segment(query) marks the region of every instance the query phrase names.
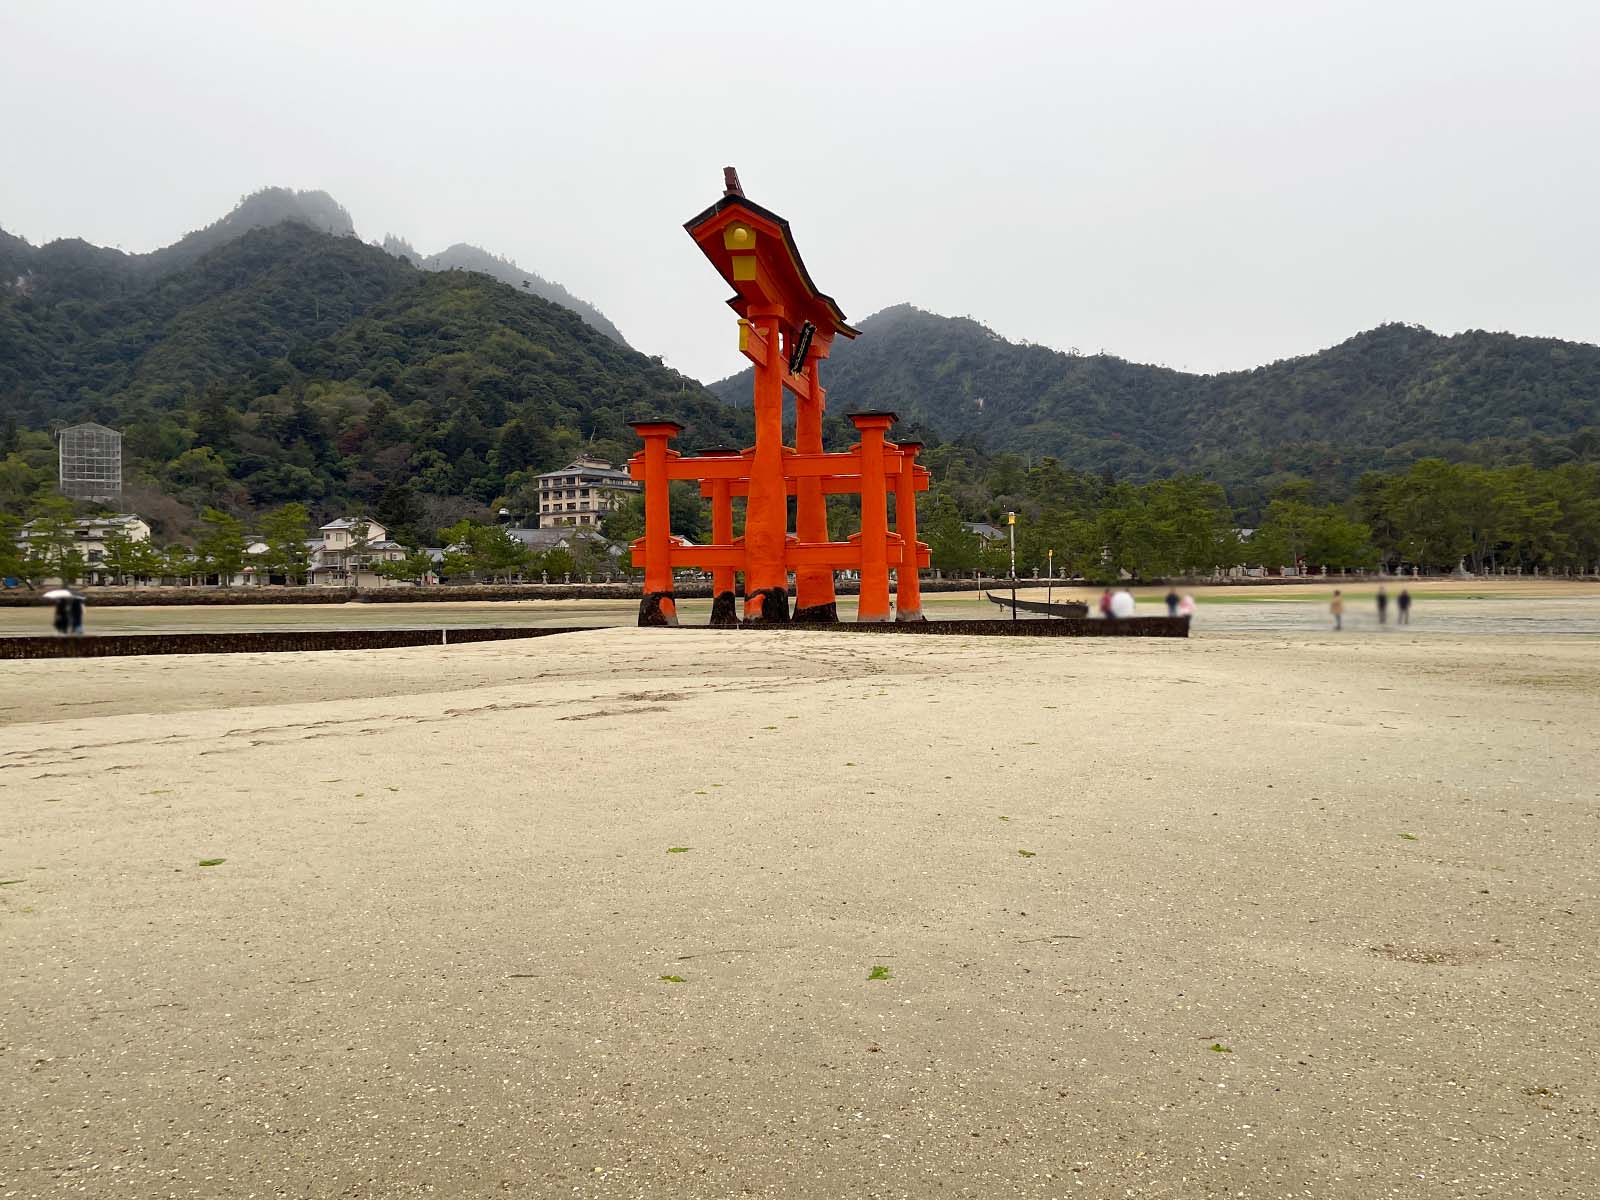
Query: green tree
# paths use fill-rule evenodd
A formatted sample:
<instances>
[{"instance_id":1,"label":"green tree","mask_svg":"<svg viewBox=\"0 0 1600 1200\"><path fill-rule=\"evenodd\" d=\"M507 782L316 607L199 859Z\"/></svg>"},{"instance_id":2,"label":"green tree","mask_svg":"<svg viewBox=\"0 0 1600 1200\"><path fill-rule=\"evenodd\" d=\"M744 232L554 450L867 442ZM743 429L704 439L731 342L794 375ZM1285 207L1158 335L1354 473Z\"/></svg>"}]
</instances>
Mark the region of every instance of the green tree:
<instances>
[{"instance_id":1,"label":"green tree","mask_svg":"<svg viewBox=\"0 0 1600 1200\"><path fill-rule=\"evenodd\" d=\"M955 500L947 491L936 487L928 493L928 499L918 506L918 537L929 545L931 566L943 573L956 576L975 570L979 566L979 537L966 528Z\"/></svg>"},{"instance_id":2,"label":"green tree","mask_svg":"<svg viewBox=\"0 0 1600 1200\"><path fill-rule=\"evenodd\" d=\"M1268 566L1291 566L1311 570L1325 567L1330 569L1361 568L1375 565L1379 557L1371 542L1371 531L1369 527L1348 517L1336 505L1316 506L1294 499L1275 499L1269 504L1263 524L1256 530L1249 547L1249 558Z\"/></svg>"},{"instance_id":3,"label":"green tree","mask_svg":"<svg viewBox=\"0 0 1600 1200\"><path fill-rule=\"evenodd\" d=\"M192 549L180 543L176 543L161 550L156 557L157 572L160 576L175 578L181 582L192 582L193 577L202 572L202 564Z\"/></svg>"},{"instance_id":4,"label":"green tree","mask_svg":"<svg viewBox=\"0 0 1600 1200\"><path fill-rule=\"evenodd\" d=\"M450 578L465 576L510 577L527 569L530 560L526 548L499 526L487 526L468 520L464 520L444 531L446 551L441 573Z\"/></svg>"},{"instance_id":5,"label":"green tree","mask_svg":"<svg viewBox=\"0 0 1600 1200\"><path fill-rule=\"evenodd\" d=\"M270 575L284 576L291 583L303 582L308 569L310 554L307 544L310 534L310 524L306 508L298 503L289 503L268 512L259 521L261 539L267 548L262 565Z\"/></svg>"},{"instance_id":6,"label":"green tree","mask_svg":"<svg viewBox=\"0 0 1600 1200\"><path fill-rule=\"evenodd\" d=\"M21 538L22 520L17 516L0 512L0 580L28 578L28 573L25 567L25 556L18 544Z\"/></svg>"},{"instance_id":7,"label":"green tree","mask_svg":"<svg viewBox=\"0 0 1600 1200\"><path fill-rule=\"evenodd\" d=\"M197 447L181 454L169 464L166 473L168 483L178 497L189 503L212 505L224 499L235 487L224 461L212 450L206 447Z\"/></svg>"},{"instance_id":8,"label":"green tree","mask_svg":"<svg viewBox=\"0 0 1600 1200\"><path fill-rule=\"evenodd\" d=\"M474 542L473 551L478 570L492 579L498 577L509 579L527 568L529 557L526 547L508 534L504 528L499 526L479 527Z\"/></svg>"},{"instance_id":9,"label":"green tree","mask_svg":"<svg viewBox=\"0 0 1600 1200\"><path fill-rule=\"evenodd\" d=\"M238 518L208 506L202 513L201 519L204 529L196 544L196 555L203 573L219 575L222 586L229 586L242 567L246 543L243 524Z\"/></svg>"},{"instance_id":10,"label":"green tree","mask_svg":"<svg viewBox=\"0 0 1600 1200\"><path fill-rule=\"evenodd\" d=\"M128 575L137 582L146 581L161 574L164 566L162 552L149 540L131 542L128 553Z\"/></svg>"},{"instance_id":11,"label":"green tree","mask_svg":"<svg viewBox=\"0 0 1600 1200\"><path fill-rule=\"evenodd\" d=\"M107 532L103 540L105 548L102 566L115 583L121 584L136 577L143 558L139 551L141 544L132 540L121 527L111 527Z\"/></svg>"},{"instance_id":12,"label":"green tree","mask_svg":"<svg viewBox=\"0 0 1600 1200\"><path fill-rule=\"evenodd\" d=\"M608 541L627 547L644 533L644 508L642 495L635 493L602 517L600 531Z\"/></svg>"},{"instance_id":13,"label":"green tree","mask_svg":"<svg viewBox=\"0 0 1600 1200\"><path fill-rule=\"evenodd\" d=\"M37 499L32 508L32 518L27 528L26 556L28 560L27 573L33 579L57 577L65 584L75 583L82 573L83 557L76 547L77 533L72 503L59 495L48 495Z\"/></svg>"},{"instance_id":14,"label":"green tree","mask_svg":"<svg viewBox=\"0 0 1600 1200\"><path fill-rule=\"evenodd\" d=\"M1386 516L1396 535L1396 548L1401 560L1422 566L1448 570L1473 551L1473 541L1461 468L1438 459L1425 459L1414 464L1385 489Z\"/></svg>"},{"instance_id":15,"label":"green tree","mask_svg":"<svg viewBox=\"0 0 1600 1200\"><path fill-rule=\"evenodd\" d=\"M30 465L20 453L10 453L0 460L0 511L17 515L26 513L49 480L48 473Z\"/></svg>"},{"instance_id":16,"label":"green tree","mask_svg":"<svg viewBox=\"0 0 1600 1200\"><path fill-rule=\"evenodd\" d=\"M535 569L547 575L550 582L561 582L575 573L577 564L571 551L563 547L555 547L544 552L537 557Z\"/></svg>"},{"instance_id":17,"label":"green tree","mask_svg":"<svg viewBox=\"0 0 1600 1200\"><path fill-rule=\"evenodd\" d=\"M380 562L374 566L374 572L383 578L402 581L418 582L427 577L434 569L435 565L430 555L420 548L413 548L401 560Z\"/></svg>"}]
</instances>

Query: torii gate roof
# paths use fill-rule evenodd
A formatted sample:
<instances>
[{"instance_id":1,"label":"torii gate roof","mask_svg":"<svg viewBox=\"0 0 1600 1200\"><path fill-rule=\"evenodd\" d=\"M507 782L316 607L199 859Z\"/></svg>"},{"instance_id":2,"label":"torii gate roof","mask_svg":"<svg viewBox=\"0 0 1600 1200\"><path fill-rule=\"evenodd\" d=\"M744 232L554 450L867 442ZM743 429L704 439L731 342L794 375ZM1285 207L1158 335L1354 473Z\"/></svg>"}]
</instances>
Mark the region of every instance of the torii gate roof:
<instances>
[{"instance_id":1,"label":"torii gate roof","mask_svg":"<svg viewBox=\"0 0 1600 1200\"><path fill-rule=\"evenodd\" d=\"M796 328L804 321L811 321L824 344L836 334L853 339L860 332L849 325L836 301L816 288L795 244L788 221L741 195L729 194L684 224L689 234L736 293L727 303L743 318L752 305L783 305L786 325Z\"/></svg>"}]
</instances>

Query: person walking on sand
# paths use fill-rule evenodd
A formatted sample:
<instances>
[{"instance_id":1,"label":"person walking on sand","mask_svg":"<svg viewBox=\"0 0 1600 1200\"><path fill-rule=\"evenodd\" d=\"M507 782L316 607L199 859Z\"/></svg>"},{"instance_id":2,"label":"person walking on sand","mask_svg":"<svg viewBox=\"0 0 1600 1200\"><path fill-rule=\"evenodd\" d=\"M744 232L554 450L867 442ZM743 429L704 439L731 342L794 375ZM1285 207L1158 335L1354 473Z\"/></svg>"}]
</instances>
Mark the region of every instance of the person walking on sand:
<instances>
[{"instance_id":1,"label":"person walking on sand","mask_svg":"<svg viewBox=\"0 0 1600 1200\"><path fill-rule=\"evenodd\" d=\"M1177 615L1181 617L1192 618L1196 610L1196 603L1192 594L1185 594L1180 601L1177 610Z\"/></svg>"},{"instance_id":2,"label":"person walking on sand","mask_svg":"<svg viewBox=\"0 0 1600 1200\"><path fill-rule=\"evenodd\" d=\"M1113 618L1112 605L1112 593L1110 588L1106 587L1103 592L1098 605L1098 609L1102 618L1109 619Z\"/></svg>"},{"instance_id":3,"label":"person walking on sand","mask_svg":"<svg viewBox=\"0 0 1600 1200\"><path fill-rule=\"evenodd\" d=\"M84 619L85 601L81 595L74 595L69 602L70 636L81 636L84 631Z\"/></svg>"},{"instance_id":4,"label":"person walking on sand","mask_svg":"<svg viewBox=\"0 0 1600 1200\"><path fill-rule=\"evenodd\" d=\"M53 619L53 626L57 634L61 636L68 636L71 629L71 608L72 600L70 595L62 595L55 600Z\"/></svg>"},{"instance_id":5,"label":"person walking on sand","mask_svg":"<svg viewBox=\"0 0 1600 1200\"><path fill-rule=\"evenodd\" d=\"M1344 603L1341 591L1336 589L1333 594L1329 610L1333 619L1335 632L1342 630L1342 618L1344 610Z\"/></svg>"},{"instance_id":6,"label":"person walking on sand","mask_svg":"<svg viewBox=\"0 0 1600 1200\"><path fill-rule=\"evenodd\" d=\"M1165 598L1166 605L1169 617L1176 617L1178 613L1180 598L1175 589L1170 589Z\"/></svg>"},{"instance_id":7,"label":"person walking on sand","mask_svg":"<svg viewBox=\"0 0 1600 1200\"><path fill-rule=\"evenodd\" d=\"M1402 589L1397 598L1397 625L1408 625L1412 599L1408 590Z\"/></svg>"},{"instance_id":8,"label":"person walking on sand","mask_svg":"<svg viewBox=\"0 0 1600 1200\"><path fill-rule=\"evenodd\" d=\"M1380 584L1376 594L1376 602L1379 625L1386 625L1389 597L1385 587Z\"/></svg>"}]
</instances>

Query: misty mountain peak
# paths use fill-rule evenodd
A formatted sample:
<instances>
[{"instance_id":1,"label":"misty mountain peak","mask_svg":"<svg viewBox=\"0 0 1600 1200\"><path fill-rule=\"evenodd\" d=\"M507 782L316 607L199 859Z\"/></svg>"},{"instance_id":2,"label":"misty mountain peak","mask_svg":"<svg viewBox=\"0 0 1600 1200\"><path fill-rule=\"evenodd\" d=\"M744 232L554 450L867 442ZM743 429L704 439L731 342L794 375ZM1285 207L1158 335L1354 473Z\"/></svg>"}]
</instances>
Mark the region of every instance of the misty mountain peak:
<instances>
[{"instance_id":1,"label":"misty mountain peak","mask_svg":"<svg viewBox=\"0 0 1600 1200\"><path fill-rule=\"evenodd\" d=\"M320 231L342 236L354 235L354 224L349 212L326 192L319 190L298 191L286 188L269 187L243 197L235 209L216 224L230 228L235 235L248 229L273 225L286 221L294 221Z\"/></svg>"}]
</instances>

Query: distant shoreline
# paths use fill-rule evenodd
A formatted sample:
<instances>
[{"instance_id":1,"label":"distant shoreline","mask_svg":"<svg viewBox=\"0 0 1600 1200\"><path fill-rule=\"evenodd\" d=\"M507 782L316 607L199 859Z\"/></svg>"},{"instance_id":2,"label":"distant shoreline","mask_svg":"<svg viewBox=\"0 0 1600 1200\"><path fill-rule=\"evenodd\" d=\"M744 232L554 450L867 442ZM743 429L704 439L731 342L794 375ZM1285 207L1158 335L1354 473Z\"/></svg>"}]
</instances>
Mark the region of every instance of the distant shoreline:
<instances>
[{"instance_id":1,"label":"distant shoreline","mask_svg":"<svg viewBox=\"0 0 1600 1200\"><path fill-rule=\"evenodd\" d=\"M399 586L355 591L328 587L85 587L80 589L91 604L107 607L226 606L372 603L393 604L502 603L520 601L623 600L640 598L639 583ZM1388 576L1344 575L1126 582L1115 585L1137 591L1171 586L1187 590L1287 588L1439 587L1446 584L1461 588L1548 587L1600 582L1600 576L1490 576L1462 578L1451 576ZM1003 591L1012 587L1011 579L924 580L920 589L925 593ZM1104 584L1064 579L1020 578L1014 582L1017 589L1099 590ZM0 590L0 606L27 607L43 604L43 588ZM682 599L709 599L712 594L708 584L680 584L675 593ZM856 595L855 583L844 580L837 585L838 595Z\"/></svg>"}]
</instances>

